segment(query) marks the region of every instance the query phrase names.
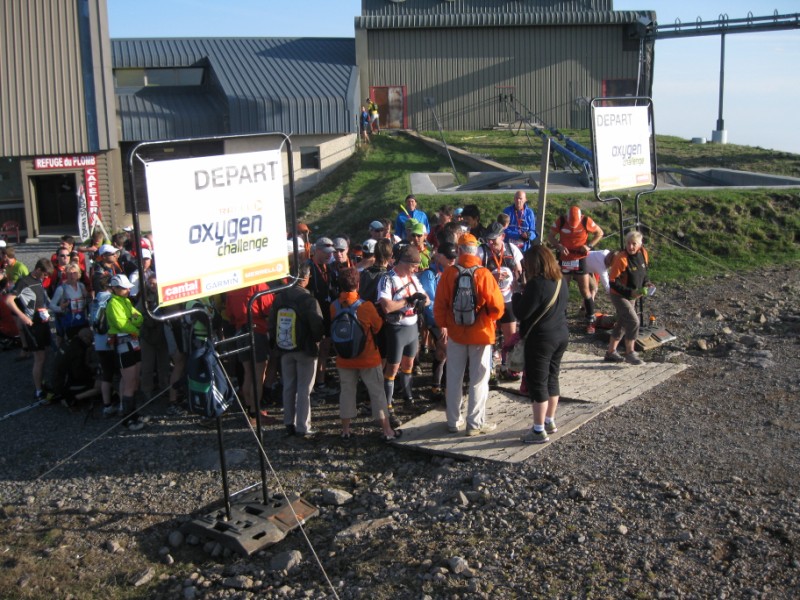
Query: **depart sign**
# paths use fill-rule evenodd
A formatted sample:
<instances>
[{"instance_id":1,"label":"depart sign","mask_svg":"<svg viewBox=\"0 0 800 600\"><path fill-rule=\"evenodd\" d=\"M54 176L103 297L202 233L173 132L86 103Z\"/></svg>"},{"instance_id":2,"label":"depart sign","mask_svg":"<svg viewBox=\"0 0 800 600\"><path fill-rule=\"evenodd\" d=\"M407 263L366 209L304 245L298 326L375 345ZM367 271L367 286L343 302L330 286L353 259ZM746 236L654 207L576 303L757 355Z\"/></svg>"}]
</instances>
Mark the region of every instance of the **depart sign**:
<instances>
[{"instance_id":1,"label":"depart sign","mask_svg":"<svg viewBox=\"0 0 800 600\"><path fill-rule=\"evenodd\" d=\"M651 142L652 130L650 122L648 106L592 106L594 146L596 161L596 187L598 192L626 189L654 185L651 160Z\"/></svg>"},{"instance_id":2,"label":"depart sign","mask_svg":"<svg viewBox=\"0 0 800 600\"><path fill-rule=\"evenodd\" d=\"M159 304L170 305L285 277L289 272L286 244L286 227L280 150L263 151L146 163L146 178L152 230L157 246Z\"/></svg>"}]
</instances>

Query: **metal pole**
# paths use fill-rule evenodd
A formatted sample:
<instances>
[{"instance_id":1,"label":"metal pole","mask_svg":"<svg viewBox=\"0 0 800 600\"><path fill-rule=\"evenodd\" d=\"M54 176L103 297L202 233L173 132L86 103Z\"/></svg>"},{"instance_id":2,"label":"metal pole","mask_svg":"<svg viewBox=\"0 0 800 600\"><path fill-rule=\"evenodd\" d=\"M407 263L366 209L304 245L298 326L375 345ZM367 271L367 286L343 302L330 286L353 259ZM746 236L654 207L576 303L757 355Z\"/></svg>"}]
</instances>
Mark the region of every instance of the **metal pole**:
<instances>
[{"instance_id":1,"label":"metal pole","mask_svg":"<svg viewBox=\"0 0 800 600\"><path fill-rule=\"evenodd\" d=\"M536 230L537 239L539 244L543 244L543 233L545 218L547 192L549 173L550 151L551 141L549 137L543 139L543 146L540 170L539 193L537 210L538 214L536 225L537 231Z\"/></svg>"},{"instance_id":2,"label":"metal pole","mask_svg":"<svg viewBox=\"0 0 800 600\"><path fill-rule=\"evenodd\" d=\"M724 130L723 109L724 84L725 64L725 36L724 32L721 36L721 48L720 69L719 92L719 104L717 124L716 129L720 132Z\"/></svg>"},{"instance_id":3,"label":"metal pole","mask_svg":"<svg viewBox=\"0 0 800 600\"><path fill-rule=\"evenodd\" d=\"M227 466L223 439L222 426L222 417L216 417L216 423L218 438L218 444L220 456L220 468L222 480L224 497L224 505L226 517L226 521L231 521L231 504L228 480Z\"/></svg>"}]
</instances>

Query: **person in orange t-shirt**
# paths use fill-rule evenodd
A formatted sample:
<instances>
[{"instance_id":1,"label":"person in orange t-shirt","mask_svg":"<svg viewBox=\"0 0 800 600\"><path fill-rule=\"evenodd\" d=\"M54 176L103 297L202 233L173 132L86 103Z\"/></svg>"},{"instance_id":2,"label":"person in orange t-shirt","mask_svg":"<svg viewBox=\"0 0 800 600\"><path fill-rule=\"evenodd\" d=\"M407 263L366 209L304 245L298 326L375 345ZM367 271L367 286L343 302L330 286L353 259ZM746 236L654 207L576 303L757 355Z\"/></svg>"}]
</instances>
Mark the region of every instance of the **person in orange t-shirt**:
<instances>
[{"instance_id":1,"label":"person in orange t-shirt","mask_svg":"<svg viewBox=\"0 0 800 600\"><path fill-rule=\"evenodd\" d=\"M577 282L579 290L583 299L587 326L586 333L591 335L595 334L595 305L589 282L590 276L586 270L585 259L604 236L603 230L588 215L582 215L580 208L576 206L571 206L566 215L560 216L551 227L548 237L549 243L553 246L564 276L570 276ZM594 236L589 242L589 234Z\"/></svg>"},{"instance_id":2,"label":"person in orange t-shirt","mask_svg":"<svg viewBox=\"0 0 800 600\"><path fill-rule=\"evenodd\" d=\"M391 428L388 413L388 405L383 382L383 371L381 365L381 357L374 338L383 325L383 321L372 302L361 300L355 311L358 320L366 334L366 342L363 350L359 355L352 358L336 357L336 364L340 381L340 416L342 424L342 439L348 439L352 436L351 425L352 419L357 417L356 388L360 376L368 391L373 418L380 422L385 442L400 438L402 431ZM338 303L343 307L351 306L360 300L358 293L360 274L354 267L340 271L338 280L340 289ZM336 302L330 306L331 321L335 318L337 311Z\"/></svg>"}]
</instances>

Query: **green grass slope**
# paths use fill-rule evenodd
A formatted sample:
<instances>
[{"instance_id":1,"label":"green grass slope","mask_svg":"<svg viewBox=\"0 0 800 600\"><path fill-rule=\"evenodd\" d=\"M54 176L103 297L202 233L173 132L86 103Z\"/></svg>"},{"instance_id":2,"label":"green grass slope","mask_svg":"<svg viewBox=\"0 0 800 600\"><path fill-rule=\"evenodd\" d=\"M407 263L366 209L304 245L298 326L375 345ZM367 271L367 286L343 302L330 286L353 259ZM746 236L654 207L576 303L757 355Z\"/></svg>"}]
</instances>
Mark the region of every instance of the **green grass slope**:
<instances>
[{"instance_id":1,"label":"green grass slope","mask_svg":"<svg viewBox=\"0 0 800 600\"><path fill-rule=\"evenodd\" d=\"M751 270L761 265L800 262L800 190L726 190L678 189L643 195L640 202L640 214L653 267L660 281L677 281L721 270ZM410 191L410 173L450 171L449 162L414 140L401 135L373 136L373 143L359 149L351 159L312 191L298 197L298 215L313 228L312 239L324 235L348 234L355 243L367 238L369 223L376 218L387 217L394 219L404 198ZM659 164L664 164L665 156L675 167L716 166L800 176L800 156L741 146L693 145L683 140L659 137ZM448 143L511 165L528 144L524 135L513 136L507 131L448 132ZM617 248L620 244L617 205L613 203L599 203L590 192L570 197L555 195L549 197L544 221L549 224L571 204L578 204L604 228L607 237L600 247ZM490 222L512 201L512 194L475 194L454 196L417 195L420 206L432 218L440 204L462 205L473 203L481 207L484 223ZM622 195L626 227L632 224L634 209L633 195ZM529 195L529 203L536 207L537 195Z\"/></svg>"}]
</instances>

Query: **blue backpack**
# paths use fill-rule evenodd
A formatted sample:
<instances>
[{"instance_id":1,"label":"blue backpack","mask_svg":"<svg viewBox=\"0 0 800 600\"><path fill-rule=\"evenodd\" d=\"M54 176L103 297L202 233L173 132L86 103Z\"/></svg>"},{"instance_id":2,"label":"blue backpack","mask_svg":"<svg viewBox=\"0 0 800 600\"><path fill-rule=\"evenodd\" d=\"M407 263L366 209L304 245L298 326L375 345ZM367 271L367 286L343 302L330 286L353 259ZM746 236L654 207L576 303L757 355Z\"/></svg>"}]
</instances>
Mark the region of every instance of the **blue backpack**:
<instances>
[{"instance_id":1,"label":"blue backpack","mask_svg":"<svg viewBox=\"0 0 800 600\"><path fill-rule=\"evenodd\" d=\"M337 299L333 304L336 311L331 323L331 339L336 350L338 356L347 359L354 358L360 355L365 347L367 336L363 327L357 318L356 310L364 301L360 299L348 307L343 307Z\"/></svg>"}]
</instances>

